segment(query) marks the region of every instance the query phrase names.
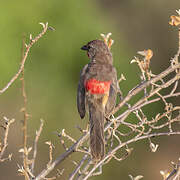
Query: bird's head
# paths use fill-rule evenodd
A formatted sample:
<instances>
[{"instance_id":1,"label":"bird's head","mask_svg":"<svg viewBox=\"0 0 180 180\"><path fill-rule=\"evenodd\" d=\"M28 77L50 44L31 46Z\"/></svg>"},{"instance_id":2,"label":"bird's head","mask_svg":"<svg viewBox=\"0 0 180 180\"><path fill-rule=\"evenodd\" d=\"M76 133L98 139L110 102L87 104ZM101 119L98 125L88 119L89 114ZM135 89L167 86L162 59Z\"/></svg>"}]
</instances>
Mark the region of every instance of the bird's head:
<instances>
[{"instance_id":1,"label":"bird's head","mask_svg":"<svg viewBox=\"0 0 180 180\"><path fill-rule=\"evenodd\" d=\"M104 41L100 40L94 40L89 42L80 49L88 51L87 52L88 57L92 60L100 61L104 61L108 58L111 57L112 60L112 56L110 51L108 47L105 43Z\"/></svg>"}]
</instances>

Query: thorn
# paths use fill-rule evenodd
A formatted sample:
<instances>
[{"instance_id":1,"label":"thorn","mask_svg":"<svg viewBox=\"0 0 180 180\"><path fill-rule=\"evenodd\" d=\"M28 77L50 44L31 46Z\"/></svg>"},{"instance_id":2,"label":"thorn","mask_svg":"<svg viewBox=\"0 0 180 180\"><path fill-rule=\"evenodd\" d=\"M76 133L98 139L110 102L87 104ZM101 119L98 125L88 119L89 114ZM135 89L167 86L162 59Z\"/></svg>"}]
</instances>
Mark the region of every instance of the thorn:
<instances>
[{"instance_id":1,"label":"thorn","mask_svg":"<svg viewBox=\"0 0 180 180\"><path fill-rule=\"evenodd\" d=\"M43 28L45 28L45 24L41 22L38 24L42 25Z\"/></svg>"}]
</instances>

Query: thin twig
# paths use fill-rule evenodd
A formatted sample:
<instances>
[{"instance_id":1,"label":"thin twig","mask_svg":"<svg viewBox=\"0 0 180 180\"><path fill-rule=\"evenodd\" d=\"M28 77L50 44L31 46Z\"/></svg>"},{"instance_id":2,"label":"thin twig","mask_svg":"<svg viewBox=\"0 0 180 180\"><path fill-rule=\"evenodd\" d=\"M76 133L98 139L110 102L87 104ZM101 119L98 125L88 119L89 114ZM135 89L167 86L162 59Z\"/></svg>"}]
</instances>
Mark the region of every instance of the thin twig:
<instances>
[{"instance_id":1,"label":"thin twig","mask_svg":"<svg viewBox=\"0 0 180 180\"><path fill-rule=\"evenodd\" d=\"M71 173L68 180L73 180L75 176L80 169L84 162L85 161L87 160L88 156L89 155L85 155L77 166L76 168L72 173L72 175Z\"/></svg>"},{"instance_id":2,"label":"thin twig","mask_svg":"<svg viewBox=\"0 0 180 180\"><path fill-rule=\"evenodd\" d=\"M46 144L49 145L49 161L47 165L48 168L51 164L52 162L53 157L52 159L53 147L54 147L52 143L49 141L47 141Z\"/></svg>"},{"instance_id":3,"label":"thin twig","mask_svg":"<svg viewBox=\"0 0 180 180\"><path fill-rule=\"evenodd\" d=\"M24 70L24 66L29 52L31 48L46 32L48 28L48 23L45 24L41 23L39 24L41 24L43 28L41 32L33 39L31 33L30 36L30 41L28 45L26 44L25 43L23 38L22 54L22 58L19 70L18 71L2 90L0 90L0 94L1 94L6 91L19 76L21 73L22 75L21 81L22 83L22 93L24 104L22 109L20 110L22 111L24 115L23 126L23 151L21 148L20 152L23 152L23 164L24 168L21 168L20 170L25 177L26 180L30 179L30 177L34 177L33 173L34 172L29 169L29 164L28 155L30 151L32 148L27 149L27 123L29 115L28 116L27 109L27 97L25 89ZM35 144L35 150L33 156L33 158L36 157L36 151L37 153L36 146ZM33 159L32 166L31 165L33 171L34 168L34 163L35 159ZM25 53L24 51L25 48ZM38 137L37 138L38 140Z\"/></svg>"},{"instance_id":4,"label":"thin twig","mask_svg":"<svg viewBox=\"0 0 180 180\"><path fill-rule=\"evenodd\" d=\"M122 145L119 145L114 149L110 152L109 153L109 154L105 156L105 158L98 163L94 165L94 166L88 173L84 178L83 176L83 180L87 180L98 167L104 163L104 161L105 161L116 152L117 152L117 150L124 146L134 142L136 142L140 140L149 138L153 137L162 136L168 135L166 136L173 135L180 135L180 132L165 132L163 133L155 133L148 135L141 136L135 139L134 138L126 142L121 144Z\"/></svg>"},{"instance_id":5,"label":"thin twig","mask_svg":"<svg viewBox=\"0 0 180 180\"><path fill-rule=\"evenodd\" d=\"M8 120L6 117L5 119L7 122L7 126L6 124L5 131L3 141L3 146L1 147L0 154L0 162L2 162L6 160L11 159L11 156L13 155L11 155L7 158L2 159L3 156L6 149L8 145L8 141L9 129L11 124L14 123L15 119Z\"/></svg>"},{"instance_id":6,"label":"thin twig","mask_svg":"<svg viewBox=\"0 0 180 180\"><path fill-rule=\"evenodd\" d=\"M89 132L85 134L80 138L79 139L76 143L75 143L65 152L53 161L50 166L46 167L42 172L37 175L36 180L38 180L42 179L48 175L54 168L66 158L75 151L78 146L79 148L79 145L87 139L89 135Z\"/></svg>"},{"instance_id":7,"label":"thin twig","mask_svg":"<svg viewBox=\"0 0 180 180\"><path fill-rule=\"evenodd\" d=\"M28 171L28 159L27 155L28 157L27 148L27 122L28 118L27 107L27 97L25 89L24 73L24 66L21 73L22 73L22 79L21 77L22 85L22 94L24 102L24 103L23 107L21 111L22 111L24 115L23 126L23 147L24 149L23 158L24 169L27 173ZM27 177L26 179L28 179Z\"/></svg>"},{"instance_id":8,"label":"thin twig","mask_svg":"<svg viewBox=\"0 0 180 180\"><path fill-rule=\"evenodd\" d=\"M41 122L40 127L38 131L36 131L36 136L34 142L34 148L32 161L31 168L31 172L34 173L35 159L36 161L37 151L37 144L41 133L43 128L44 122L42 119Z\"/></svg>"},{"instance_id":9,"label":"thin twig","mask_svg":"<svg viewBox=\"0 0 180 180\"><path fill-rule=\"evenodd\" d=\"M134 96L140 92L146 87L147 87L153 83L157 82L158 81L166 76L177 69L179 69L180 67L180 63L177 64L172 67L173 66L171 66L164 71L162 72L158 75L150 80L143 83L137 86L130 91L129 92L127 95L117 106L112 112L113 115L115 113L126 103Z\"/></svg>"},{"instance_id":10,"label":"thin twig","mask_svg":"<svg viewBox=\"0 0 180 180\"><path fill-rule=\"evenodd\" d=\"M0 95L6 91L13 83L19 76L23 70L26 60L28 56L28 54L32 46L45 34L48 28L48 23L47 23L44 25L43 23L39 23L43 26L43 28L42 32L33 39L30 39L30 43L27 45L26 46L26 50L23 57L18 71L7 84L5 87L0 90Z\"/></svg>"}]
</instances>

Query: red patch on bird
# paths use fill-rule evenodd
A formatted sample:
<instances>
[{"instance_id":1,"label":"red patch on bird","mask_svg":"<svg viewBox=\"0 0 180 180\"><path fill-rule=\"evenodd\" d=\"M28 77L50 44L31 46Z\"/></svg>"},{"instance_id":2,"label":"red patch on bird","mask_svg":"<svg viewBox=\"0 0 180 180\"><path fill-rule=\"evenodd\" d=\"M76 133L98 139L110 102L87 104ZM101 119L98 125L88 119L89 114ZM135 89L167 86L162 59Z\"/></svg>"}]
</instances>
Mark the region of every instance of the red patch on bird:
<instances>
[{"instance_id":1,"label":"red patch on bird","mask_svg":"<svg viewBox=\"0 0 180 180\"><path fill-rule=\"evenodd\" d=\"M90 79L85 82L85 87L88 92L89 90L91 94L104 94L109 92L111 81L101 81L94 79Z\"/></svg>"}]
</instances>

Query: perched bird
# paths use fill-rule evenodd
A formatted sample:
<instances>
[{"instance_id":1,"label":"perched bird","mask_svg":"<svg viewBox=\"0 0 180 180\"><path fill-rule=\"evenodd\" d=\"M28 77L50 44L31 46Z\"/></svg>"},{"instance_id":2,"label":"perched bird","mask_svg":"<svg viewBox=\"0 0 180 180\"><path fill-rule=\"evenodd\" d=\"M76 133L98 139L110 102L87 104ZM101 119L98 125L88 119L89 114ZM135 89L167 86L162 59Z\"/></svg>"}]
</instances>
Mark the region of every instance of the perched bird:
<instances>
[{"instance_id":1,"label":"perched bird","mask_svg":"<svg viewBox=\"0 0 180 180\"><path fill-rule=\"evenodd\" d=\"M100 40L94 40L85 45L80 49L87 51L87 54L90 60L89 64L85 65L80 74L80 77L78 85L77 96L77 105L79 114L81 118L84 118L87 109L89 111L90 133L90 147L92 159L97 162L103 158L105 154L104 126L104 122L105 118L113 109L116 103L117 89L117 73L115 67L113 67L113 58L109 48L105 42Z\"/></svg>"}]
</instances>

